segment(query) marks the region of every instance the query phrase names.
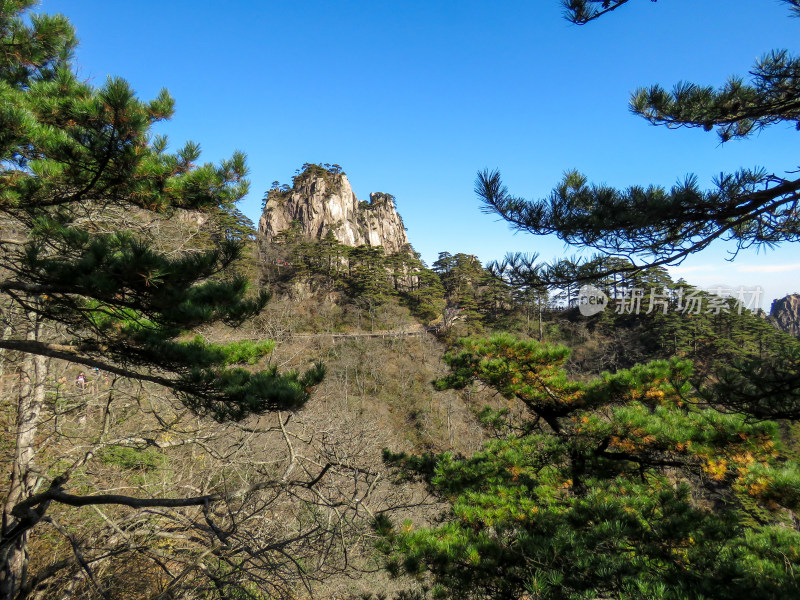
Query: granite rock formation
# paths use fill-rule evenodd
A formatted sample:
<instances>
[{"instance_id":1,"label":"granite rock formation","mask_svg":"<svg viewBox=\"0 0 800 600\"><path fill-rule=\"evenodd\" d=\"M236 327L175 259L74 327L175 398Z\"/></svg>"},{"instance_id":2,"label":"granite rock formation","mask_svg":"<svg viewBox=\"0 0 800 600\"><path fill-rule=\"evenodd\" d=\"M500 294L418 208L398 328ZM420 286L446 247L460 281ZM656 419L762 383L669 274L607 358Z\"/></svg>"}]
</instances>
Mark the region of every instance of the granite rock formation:
<instances>
[{"instance_id":1,"label":"granite rock formation","mask_svg":"<svg viewBox=\"0 0 800 600\"><path fill-rule=\"evenodd\" d=\"M770 316L771 320L779 329L800 338L800 294L792 294L783 298L774 300L771 305Z\"/></svg>"},{"instance_id":2,"label":"granite rock formation","mask_svg":"<svg viewBox=\"0 0 800 600\"><path fill-rule=\"evenodd\" d=\"M276 188L269 191L263 213L259 222L259 235L266 242L272 242L277 235L291 228L294 222L306 239L323 239L330 231L340 243L350 246L382 246L386 254L409 251L410 247L402 219L396 210L393 196L382 193L372 193L369 201L359 201L352 189L346 175L338 170L326 169L317 165L306 165L302 173L294 178L292 187Z\"/></svg>"}]
</instances>

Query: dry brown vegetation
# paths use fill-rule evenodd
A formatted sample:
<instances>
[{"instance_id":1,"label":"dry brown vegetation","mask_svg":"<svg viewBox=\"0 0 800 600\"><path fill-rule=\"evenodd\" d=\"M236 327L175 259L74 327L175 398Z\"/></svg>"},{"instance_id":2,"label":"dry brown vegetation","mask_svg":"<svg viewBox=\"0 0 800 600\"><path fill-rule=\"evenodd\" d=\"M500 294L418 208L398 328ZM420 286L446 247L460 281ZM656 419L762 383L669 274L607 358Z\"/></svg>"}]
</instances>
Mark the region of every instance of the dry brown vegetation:
<instances>
[{"instance_id":1,"label":"dry brown vegetation","mask_svg":"<svg viewBox=\"0 0 800 600\"><path fill-rule=\"evenodd\" d=\"M484 437L468 406L453 392L435 392L429 382L443 373L441 344L428 333L372 335L372 323L336 305L287 298L275 300L256 322L237 330L218 328L198 333L215 341L270 338L279 343L267 362L286 370L322 359L329 371L309 403L299 412L267 414L239 423L222 424L197 416L155 386L131 383L102 372L88 371L85 387L75 383L81 368L51 360L35 443L38 492L62 472L71 472L67 493L83 496L109 493L136 499L218 496L207 504L189 507L133 507L101 504L79 507L54 503L30 537L27 593L30 598L127 598L292 597L347 598L378 589L388 592L414 586L410 581L389 581L373 549L372 519L379 513L425 525L442 510L420 484L392 485L381 459L382 448L417 452L450 450L465 454L475 451ZM4 354L0 418L6 431L13 431L21 356ZM404 331L414 324L404 310L395 306L383 308L381 328ZM13 440L3 435L2 456L4 466L13 463ZM350 335L328 333L345 329Z\"/></svg>"}]
</instances>

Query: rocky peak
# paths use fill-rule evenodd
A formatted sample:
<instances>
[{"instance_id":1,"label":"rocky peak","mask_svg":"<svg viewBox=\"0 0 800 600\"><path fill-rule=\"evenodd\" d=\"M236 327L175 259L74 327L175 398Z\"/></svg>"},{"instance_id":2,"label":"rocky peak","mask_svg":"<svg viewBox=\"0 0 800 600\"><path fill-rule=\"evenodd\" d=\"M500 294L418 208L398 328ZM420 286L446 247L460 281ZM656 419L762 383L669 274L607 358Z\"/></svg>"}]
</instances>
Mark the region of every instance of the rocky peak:
<instances>
[{"instance_id":1,"label":"rocky peak","mask_svg":"<svg viewBox=\"0 0 800 600\"><path fill-rule=\"evenodd\" d=\"M770 318L777 327L783 331L795 336L800 336L800 294L792 294L781 299L777 299L772 302L770 313Z\"/></svg>"},{"instance_id":2,"label":"rocky peak","mask_svg":"<svg viewBox=\"0 0 800 600\"><path fill-rule=\"evenodd\" d=\"M387 255L409 250L409 244L401 216L397 213L393 195L382 193L371 193L369 201L359 201L353 192L349 180L337 165L326 168L318 165L306 164L299 175L294 177L292 187L276 187L268 192L264 210L259 222L259 235L267 242L271 241L279 234L291 228L296 223L302 235L309 239L323 239L330 231L340 243L350 246L382 246Z\"/></svg>"}]
</instances>

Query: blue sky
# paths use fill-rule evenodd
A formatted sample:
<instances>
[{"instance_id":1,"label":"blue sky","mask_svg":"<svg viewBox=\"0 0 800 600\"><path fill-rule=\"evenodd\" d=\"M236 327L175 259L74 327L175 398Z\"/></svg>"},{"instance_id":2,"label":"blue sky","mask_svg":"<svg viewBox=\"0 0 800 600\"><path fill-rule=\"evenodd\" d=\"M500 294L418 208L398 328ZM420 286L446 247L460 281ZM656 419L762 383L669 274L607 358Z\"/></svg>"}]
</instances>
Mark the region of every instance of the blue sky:
<instances>
[{"instance_id":1,"label":"blue sky","mask_svg":"<svg viewBox=\"0 0 800 600\"><path fill-rule=\"evenodd\" d=\"M593 24L578 28L562 19L559 1L316 1L171 1L42 0L39 11L63 13L73 21L81 42L76 58L82 76L100 85L109 74L127 78L142 98L151 98L165 86L178 101L175 119L159 127L177 149L188 138L202 144L204 160L218 161L238 149L247 153L253 190L239 207L256 222L264 193L274 179L286 184L304 162L340 163L361 200L376 190L394 194L411 242L430 265L441 251L474 253L484 262L514 251L539 252L544 260L577 252L556 239L511 233L506 225L480 212L473 190L474 175L483 168L499 168L512 193L533 199L546 196L565 170L577 168L594 182L620 186L655 183L668 186L692 172L706 185L719 172L758 165L780 174L800 167L797 150L800 134L786 126L773 127L748 140L720 145L716 134L653 127L627 111L628 94L637 87L657 83L670 87L681 79L719 86L728 75L743 74L769 49L785 48L797 53L800 24L778 0L637 0ZM769 299L800 291L800 248L788 244L775 251L741 253L734 263L725 261L727 248L721 243L688 260L672 273L698 285L762 285Z\"/></svg>"}]
</instances>

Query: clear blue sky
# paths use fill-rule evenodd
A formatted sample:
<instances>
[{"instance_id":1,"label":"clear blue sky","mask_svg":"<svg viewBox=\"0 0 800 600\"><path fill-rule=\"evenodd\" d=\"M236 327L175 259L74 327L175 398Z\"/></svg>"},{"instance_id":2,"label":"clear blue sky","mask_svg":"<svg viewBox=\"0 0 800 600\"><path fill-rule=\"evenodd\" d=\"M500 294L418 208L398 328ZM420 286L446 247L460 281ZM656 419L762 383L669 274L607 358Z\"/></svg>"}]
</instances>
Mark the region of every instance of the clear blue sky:
<instances>
[{"instance_id":1,"label":"clear blue sky","mask_svg":"<svg viewBox=\"0 0 800 600\"><path fill-rule=\"evenodd\" d=\"M788 18L786 6L776 0L637 0L591 25L576 27L563 20L558 0L458 1L199 1L42 0L39 11L64 13L75 24L81 43L76 57L81 75L101 85L108 74L124 76L145 100L166 86L177 101L176 117L161 128L176 148L189 138L202 144L204 160L218 161L237 149L247 152L253 190L239 207L257 223L263 194L274 179L286 184L304 161L342 165L360 199L377 190L394 194L412 244L430 265L441 251L473 253L485 262L513 250L538 251L544 259L576 253L558 240L511 233L506 225L482 213L472 189L477 170L499 167L512 194L544 198L566 169L578 168L594 182L620 186L655 183L668 186L692 172L706 185L715 174L742 166L762 166L776 173L797 169L800 134L785 126L774 127L749 140L720 145L715 133L652 127L627 111L629 92L639 86L683 80L719 85L731 74L744 74L757 58L775 47L798 51L800 20ZM695 284L764 285L769 299L800 291L800 246L787 245L776 251L742 253L734 263L724 262L726 249L720 245L688 260L676 274Z\"/></svg>"}]
</instances>

